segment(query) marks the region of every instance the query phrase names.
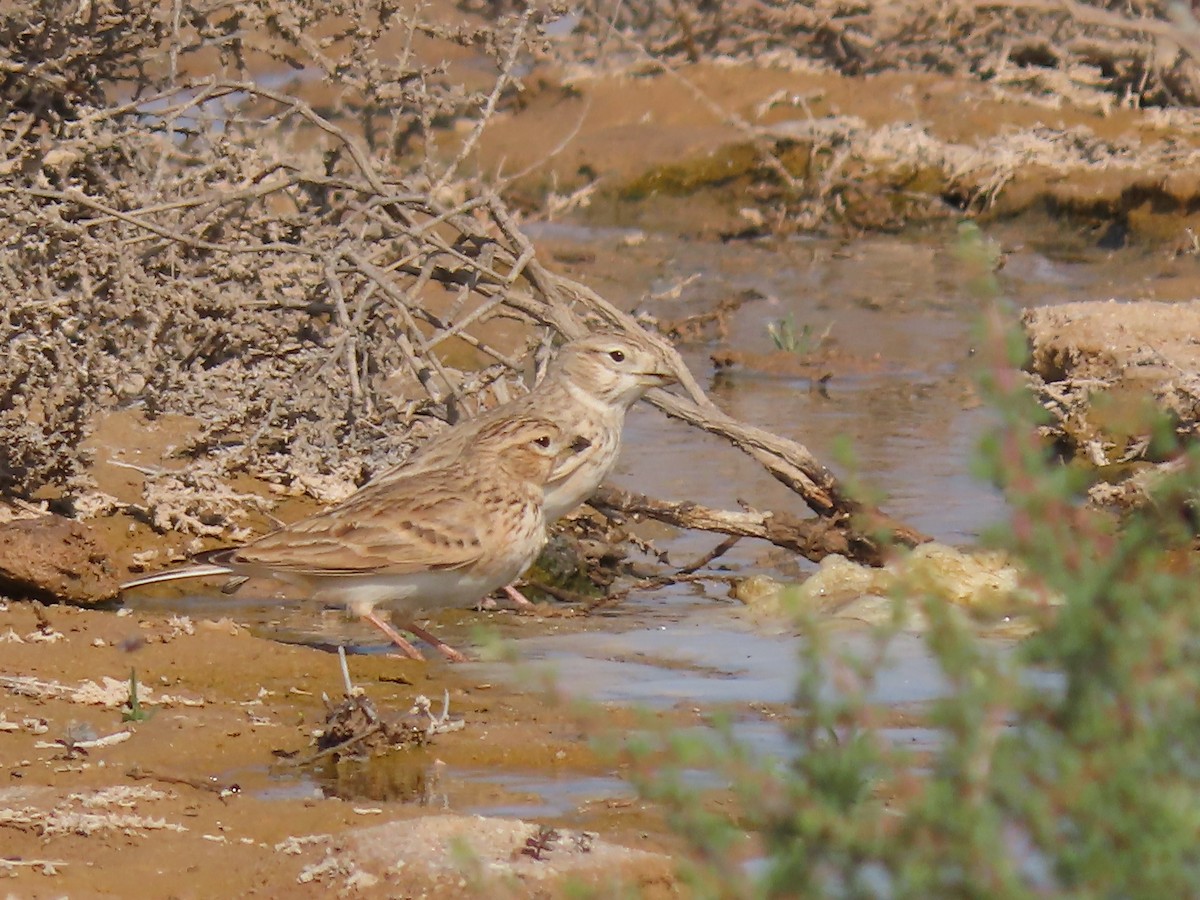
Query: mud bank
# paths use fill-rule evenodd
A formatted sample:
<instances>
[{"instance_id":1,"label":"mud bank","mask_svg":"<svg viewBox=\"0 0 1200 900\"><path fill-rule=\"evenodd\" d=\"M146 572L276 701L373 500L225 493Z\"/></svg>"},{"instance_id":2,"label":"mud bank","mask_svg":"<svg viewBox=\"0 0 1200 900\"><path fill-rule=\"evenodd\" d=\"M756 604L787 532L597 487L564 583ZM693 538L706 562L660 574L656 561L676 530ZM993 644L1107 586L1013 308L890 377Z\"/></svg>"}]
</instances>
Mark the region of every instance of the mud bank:
<instances>
[{"instance_id":1,"label":"mud bank","mask_svg":"<svg viewBox=\"0 0 1200 900\"><path fill-rule=\"evenodd\" d=\"M1064 456L1087 466L1097 480L1089 492L1094 502L1115 507L1139 506L1147 502L1164 477L1185 465L1184 452L1200 427L1200 361L1194 337L1200 325L1200 304L1193 302L1081 302L1029 311L1023 318L1032 353L1028 366L1031 385L1051 420L1042 430Z\"/></svg>"},{"instance_id":2,"label":"mud bank","mask_svg":"<svg viewBox=\"0 0 1200 900\"><path fill-rule=\"evenodd\" d=\"M621 74L543 72L533 78L520 106L493 119L480 150L483 169L512 177L529 204L598 224L626 225L710 237L787 233L823 226L890 231L970 214L986 221L1046 213L1114 247L1133 240L1172 244L1191 252L1200 182L1192 173L1200 153L1200 127L1192 111L1119 109L962 77L916 72L891 72L853 77L823 70L761 67L729 61Z\"/></svg>"},{"instance_id":3,"label":"mud bank","mask_svg":"<svg viewBox=\"0 0 1200 900\"><path fill-rule=\"evenodd\" d=\"M451 715L465 720L463 730L436 735L423 747L391 754L389 764L298 763L313 754L313 735L326 719L323 695L340 696L342 683L336 654L262 639L232 622L49 607L39 617L28 603L11 603L0 612L0 687L6 696L0 722L0 829L6 846L0 873L10 877L6 889L20 896L327 896L331 890L354 889L362 896L458 896L503 889L521 896L560 896L569 881L611 890L618 884L645 896L667 896L673 890L671 847L655 814L636 801L580 803L558 820L481 819L473 813L530 802L517 788L503 786L516 774L562 777L611 775L613 769L590 752L571 713L540 694L502 691L451 668L379 656L351 656L351 676L381 710L404 713L420 694L433 698L436 710L448 691ZM130 721L130 670L136 671L141 714Z\"/></svg>"}]
</instances>

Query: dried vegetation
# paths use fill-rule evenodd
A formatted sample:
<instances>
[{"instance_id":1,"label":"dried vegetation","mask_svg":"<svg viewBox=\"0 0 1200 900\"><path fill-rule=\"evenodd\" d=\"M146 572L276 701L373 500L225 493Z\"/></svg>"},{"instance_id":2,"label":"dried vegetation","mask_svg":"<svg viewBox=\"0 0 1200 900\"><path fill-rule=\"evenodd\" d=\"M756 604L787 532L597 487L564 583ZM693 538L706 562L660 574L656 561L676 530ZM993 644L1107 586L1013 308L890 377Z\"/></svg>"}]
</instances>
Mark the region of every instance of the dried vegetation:
<instances>
[{"instance_id":1,"label":"dried vegetation","mask_svg":"<svg viewBox=\"0 0 1200 900\"><path fill-rule=\"evenodd\" d=\"M43 501L79 517L124 511L162 528L215 533L259 500L230 489L228 477L244 473L326 500L337 499L404 454L429 431L517 390L530 357L542 358L554 334L571 337L598 323L627 328L640 327L594 292L544 269L513 215L492 188L463 174L488 118L518 84L518 62L547 51L539 12L529 8L493 19L432 17L386 3L261 0L239 4L43 1L0 9L0 108L0 270L7 295L1 328L8 352L0 369L0 493L16 502ZM683 370L684 397L659 394L651 399L668 413L730 439L793 489L839 533L829 548L880 558L876 527L890 523L854 502L804 447L725 417ZM187 465L171 472L148 470L144 504L125 504L97 489L82 443L101 416L132 407L151 419L171 412L191 417L199 426L178 453ZM921 537L896 525L905 543Z\"/></svg>"},{"instance_id":2,"label":"dried vegetation","mask_svg":"<svg viewBox=\"0 0 1200 900\"><path fill-rule=\"evenodd\" d=\"M8 357L2 373L5 440L0 475L3 493L28 498L49 484L82 495L89 489L79 446L98 412L136 404L150 417L177 411L205 423L185 453L208 460L222 474L240 470L289 481L304 471L351 483L365 479L363 467L403 452L402 434L437 400L410 401L387 389L387 380L408 373L428 382L432 398L449 399L469 388L432 353L448 336L430 307L472 299L467 272L475 266L470 238L487 229L487 203L467 204L450 168L435 176L423 151L431 123L477 109L485 100L404 53L384 54L382 41L402 48L422 35L494 53L501 27L474 32L397 19L388 5L256 3L225 5L134 3L129 8L44 1L31 9L10 7L2 23L7 49L0 196L6 233L0 258L8 298L3 315ZM311 78L332 89L320 112L290 91L261 86ZM521 48L530 32L510 27L511 47Z\"/></svg>"},{"instance_id":3,"label":"dried vegetation","mask_svg":"<svg viewBox=\"0 0 1200 900\"><path fill-rule=\"evenodd\" d=\"M555 44L566 62L604 62L637 74L664 73L681 81L699 101L745 136L745 145L729 149L714 168L705 156L650 172L625 189L628 198L698 186L715 179L738 179L753 206L745 220L721 230L726 237L801 232L820 227L886 231L973 213L1010 215L1038 202L1087 223L1122 221L1147 198L1159 212L1188 218L1194 206L1196 186L1180 175L1196 165L1194 106L1200 101L1200 25L1187 5L1167 2L1011 0L904 0L900 2L677 2L673 0L636 0L614 5L597 2L585 4L574 38ZM1003 124L981 112L969 138L929 120L919 97L929 82L905 82L912 95L896 95L894 122L879 123L882 107L861 118L852 99L827 97L822 89L783 90L751 111L720 107L689 81L688 64L765 65L848 76L933 72L981 87L970 99L1073 112L1062 126ZM1153 110L1144 120L1159 122L1165 134L1122 135L1120 128L1089 126L1121 110ZM1163 225L1140 222L1133 228L1161 241ZM878 82L864 92L885 91L892 82ZM1076 177L1083 185L1062 185L1064 177ZM1000 196L1013 187L1011 203Z\"/></svg>"}]
</instances>

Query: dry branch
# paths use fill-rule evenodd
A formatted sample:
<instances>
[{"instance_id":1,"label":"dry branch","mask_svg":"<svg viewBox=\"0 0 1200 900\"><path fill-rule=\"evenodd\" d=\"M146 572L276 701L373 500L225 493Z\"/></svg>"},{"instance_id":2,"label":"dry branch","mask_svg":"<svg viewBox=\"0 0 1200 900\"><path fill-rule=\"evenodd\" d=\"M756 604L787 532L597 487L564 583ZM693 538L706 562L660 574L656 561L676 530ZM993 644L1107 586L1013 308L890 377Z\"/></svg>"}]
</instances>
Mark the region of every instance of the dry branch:
<instances>
[{"instance_id":1,"label":"dry branch","mask_svg":"<svg viewBox=\"0 0 1200 900\"><path fill-rule=\"evenodd\" d=\"M720 510L690 502L668 502L632 492L603 487L588 503L603 512L614 512L629 516L650 518L683 529L708 531L738 537L750 537L764 540L816 562L832 554L838 554L871 565L882 565L885 561L885 547L858 531L847 518L812 518L800 519L778 511L762 512L748 508L741 511Z\"/></svg>"}]
</instances>

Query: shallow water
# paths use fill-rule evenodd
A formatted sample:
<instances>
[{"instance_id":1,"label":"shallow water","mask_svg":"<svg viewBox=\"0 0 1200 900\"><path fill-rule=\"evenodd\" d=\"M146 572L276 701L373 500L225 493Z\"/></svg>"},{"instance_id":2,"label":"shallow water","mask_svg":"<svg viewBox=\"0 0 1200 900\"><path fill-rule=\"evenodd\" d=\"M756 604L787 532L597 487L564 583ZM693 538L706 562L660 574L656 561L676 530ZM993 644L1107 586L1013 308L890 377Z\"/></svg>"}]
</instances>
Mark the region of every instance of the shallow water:
<instances>
[{"instance_id":1,"label":"shallow water","mask_svg":"<svg viewBox=\"0 0 1200 900\"><path fill-rule=\"evenodd\" d=\"M882 493L886 511L947 543L968 544L1005 515L1002 497L971 474L971 456L990 419L971 386L973 327L981 304L954 254L952 237L875 238L849 243L805 239L781 244L702 244L651 235L630 244L628 231L534 225L532 237L563 257L588 260L573 273L625 307L669 321L705 309L721 297L752 294L731 320L728 345L745 353L770 353L767 323L787 317L820 333L828 328L843 352L822 391L808 380L741 369L715 376L706 345L684 348L690 369L729 413L802 441L817 457ZM790 703L798 672L798 635L757 626L718 584L710 591L681 586L638 594L616 608L566 626L492 615L502 634L533 667L549 667L563 691L599 702L731 711L740 737L763 758L783 760L791 753L784 728L760 709ZM665 498L735 509L739 503L803 514L803 506L749 458L712 436L698 435L647 406L632 411L614 484ZM318 772L272 790L323 790L356 799L392 799L495 814L566 817L586 800L628 797L631 789L617 776L584 777L443 770L419 763L351 780ZM1100 256L1062 261L1020 246L1012 250L998 280L1003 297L1017 307L1100 296L1137 296L1154 264L1111 266ZM220 597L220 613L253 622L278 639L331 646L347 640L360 652L382 652L372 633L311 605L281 609L276 603ZM893 643L873 700L896 710L931 700L944 685L918 636L901 636ZM812 565L748 539L719 561L737 573L796 578ZM653 540L677 564L706 551L719 537L660 529ZM517 683L521 668L502 663L471 663L482 681ZM890 732L897 743L928 750L937 737L926 729L904 726ZM862 649L863 632L840 626L832 641L847 650ZM170 607L183 613L208 614L214 598L201 596ZM451 624L438 627L453 642L464 630ZM678 297L656 297L690 278Z\"/></svg>"}]
</instances>

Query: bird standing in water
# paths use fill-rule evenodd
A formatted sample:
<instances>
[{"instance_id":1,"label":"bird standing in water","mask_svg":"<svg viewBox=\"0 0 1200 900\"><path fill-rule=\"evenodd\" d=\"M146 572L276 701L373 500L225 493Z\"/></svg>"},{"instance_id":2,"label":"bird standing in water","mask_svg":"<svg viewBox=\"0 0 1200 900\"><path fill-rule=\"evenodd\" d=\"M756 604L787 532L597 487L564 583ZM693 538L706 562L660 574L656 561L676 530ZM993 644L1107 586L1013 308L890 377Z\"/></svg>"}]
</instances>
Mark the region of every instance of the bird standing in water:
<instances>
[{"instance_id":1,"label":"bird standing in water","mask_svg":"<svg viewBox=\"0 0 1200 900\"><path fill-rule=\"evenodd\" d=\"M491 419L474 429L473 439L455 456L447 455L372 482L333 508L273 532L243 546L204 554L199 564L129 581L123 588L184 578L220 575L274 578L300 586L317 599L335 602L375 625L411 658L422 659L421 652L374 611L381 603L401 611L404 628L430 642L450 660L463 660L463 655L411 621L421 610L464 605L517 578L534 560L545 543L544 488L554 471L588 449L585 442L548 419L519 413Z\"/></svg>"}]
</instances>

